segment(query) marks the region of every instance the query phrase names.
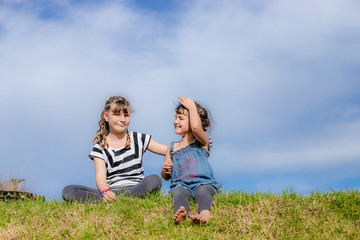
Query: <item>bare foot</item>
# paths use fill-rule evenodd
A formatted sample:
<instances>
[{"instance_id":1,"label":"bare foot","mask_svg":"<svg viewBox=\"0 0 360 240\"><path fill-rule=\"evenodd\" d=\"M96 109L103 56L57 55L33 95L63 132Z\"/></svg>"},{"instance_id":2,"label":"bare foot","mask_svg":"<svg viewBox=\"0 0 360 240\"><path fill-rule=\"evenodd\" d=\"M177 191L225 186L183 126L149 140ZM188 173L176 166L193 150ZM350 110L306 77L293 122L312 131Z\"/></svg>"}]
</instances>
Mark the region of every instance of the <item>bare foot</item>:
<instances>
[{"instance_id":1,"label":"bare foot","mask_svg":"<svg viewBox=\"0 0 360 240\"><path fill-rule=\"evenodd\" d=\"M181 206L175 213L174 218L175 223L178 224L182 223L183 222L187 219L187 213L185 207Z\"/></svg>"},{"instance_id":2,"label":"bare foot","mask_svg":"<svg viewBox=\"0 0 360 240\"><path fill-rule=\"evenodd\" d=\"M200 220L200 215L190 215L190 219L195 223L200 223L201 219Z\"/></svg>"},{"instance_id":3,"label":"bare foot","mask_svg":"<svg viewBox=\"0 0 360 240\"><path fill-rule=\"evenodd\" d=\"M211 219L211 215L210 210L204 210L200 212L200 217L201 221L203 224L207 224L210 220Z\"/></svg>"},{"instance_id":4,"label":"bare foot","mask_svg":"<svg viewBox=\"0 0 360 240\"><path fill-rule=\"evenodd\" d=\"M211 217L210 210L205 210L201 211L199 215L192 215L190 216L191 220L195 223L199 223L206 224L209 222Z\"/></svg>"}]
</instances>

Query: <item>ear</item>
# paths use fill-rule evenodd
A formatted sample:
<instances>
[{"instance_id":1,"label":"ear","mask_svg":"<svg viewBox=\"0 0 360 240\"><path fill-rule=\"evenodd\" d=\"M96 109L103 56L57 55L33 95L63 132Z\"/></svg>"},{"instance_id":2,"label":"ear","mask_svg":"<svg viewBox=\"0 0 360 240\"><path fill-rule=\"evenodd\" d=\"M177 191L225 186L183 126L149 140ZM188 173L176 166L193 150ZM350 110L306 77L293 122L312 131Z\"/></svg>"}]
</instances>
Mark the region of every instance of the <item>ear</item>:
<instances>
[{"instance_id":1,"label":"ear","mask_svg":"<svg viewBox=\"0 0 360 240\"><path fill-rule=\"evenodd\" d=\"M103 116L106 122L108 122L108 112L105 111L103 114Z\"/></svg>"}]
</instances>

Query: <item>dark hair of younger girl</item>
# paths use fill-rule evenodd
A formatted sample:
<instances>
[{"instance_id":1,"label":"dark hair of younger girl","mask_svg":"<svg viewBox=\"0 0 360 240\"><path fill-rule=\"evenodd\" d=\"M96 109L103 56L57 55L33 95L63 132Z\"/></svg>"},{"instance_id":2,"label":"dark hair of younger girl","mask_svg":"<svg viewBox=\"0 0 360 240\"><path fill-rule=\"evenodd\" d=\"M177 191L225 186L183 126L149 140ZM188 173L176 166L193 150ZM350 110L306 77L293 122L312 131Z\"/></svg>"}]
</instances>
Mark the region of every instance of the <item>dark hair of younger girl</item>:
<instances>
[{"instance_id":1,"label":"dark hair of younger girl","mask_svg":"<svg viewBox=\"0 0 360 240\"><path fill-rule=\"evenodd\" d=\"M103 149L110 147L109 146L106 140L106 137L109 133L109 126L108 122L104 119L104 112L109 112L111 107L112 102L113 103L115 104L115 108L112 110L114 115L115 114L119 114L123 113L126 114L130 114L132 111L132 109L129 102L123 97L119 96L114 96L110 97L106 100L105 105L100 117L99 124L99 129L96 133L96 135L94 139L93 140L93 144L98 143L102 148ZM127 138L125 147L130 149L131 142L129 133L127 133Z\"/></svg>"},{"instance_id":2,"label":"dark hair of younger girl","mask_svg":"<svg viewBox=\"0 0 360 240\"><path fill-rule=\"evenodd\" d=\"M210 114L206 109L202 107L199 103L195 102L198 114L199 114L201 121L203 130L206 132L210 127L210 123L211 119ZM187 110L189 109L185 108L182 104L179 104L176 108L176 110L175 110L177 114L183 114L185 109Z\"/></svg>"}]
</instances>

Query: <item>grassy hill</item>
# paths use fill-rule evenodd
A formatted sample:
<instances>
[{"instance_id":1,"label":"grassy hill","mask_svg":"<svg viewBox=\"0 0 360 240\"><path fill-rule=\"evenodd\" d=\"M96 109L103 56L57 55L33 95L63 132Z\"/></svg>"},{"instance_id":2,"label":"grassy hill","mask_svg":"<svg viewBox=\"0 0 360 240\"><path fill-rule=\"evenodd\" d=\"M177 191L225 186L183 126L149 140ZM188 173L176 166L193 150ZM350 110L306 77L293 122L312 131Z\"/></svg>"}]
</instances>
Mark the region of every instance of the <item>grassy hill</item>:
<instances>
[{"instance_id":1,"label":"grassy hill","mask_svg":"<svg viewBox=\"0 0 360 240\"><path fill-rule=\"evenodd\" d=\"M303 196L292 191L285 191L280 195L257 193L231 192L218 194L215 198L215 207L212 212L213 217L208 225L202 225L194 224L189 221L179 225L174 224L172 218L172 198L167 195L150 195L143 199L136 199L121 197L116 202L96 204L72 204L56 201L14 201L0 202L0 239L161 239L360 239L360 193L357 189L348 191L316 192ZM195 204L191 202L192 213L195 213Z\"/></svg>"}]
</instances>

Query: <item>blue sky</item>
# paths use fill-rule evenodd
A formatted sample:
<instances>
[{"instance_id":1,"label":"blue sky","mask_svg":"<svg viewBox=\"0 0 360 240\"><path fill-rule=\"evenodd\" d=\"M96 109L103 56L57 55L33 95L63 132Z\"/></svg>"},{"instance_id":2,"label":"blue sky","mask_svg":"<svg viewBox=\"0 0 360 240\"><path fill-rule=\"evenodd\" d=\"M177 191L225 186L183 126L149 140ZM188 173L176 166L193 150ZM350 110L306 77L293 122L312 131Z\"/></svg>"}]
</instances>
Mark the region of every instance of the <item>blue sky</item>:
<instances>
[{"instance_id":1,"label":"blue sky","mask_svg":"<svg viewBox=\"0 0 360 240\"><path fill-rule=\"evenodd\" d=\"M45 195L49 199L60 199L62 188L70 183L95 187L94 164L88 157L104 102L108 96L121 95L128 99L135 110L131 119L130 130L151 134L156 141L165 144L178 139L173 130L174 109L179 95L191 97L209 109L214 119L210 134L214 142L210 160L217 179L223 183L225 190L273 192L278 193L287 188L306 194L312 191L328 191L332 189L360 189L360 23L359 18L360 4L358 0L340 1L291 1L281 0L259 1L236 0L220 1L211 0L187 1L19 1L1 0L0 5L0 146L1 160L0 177L20 176L26 179L26 186L33 192ZM145 175L160 172L163 158L147 151L144 159ZM170 182L163 182L164 191L168 190Z\"/></svg>"}]
</instances>

